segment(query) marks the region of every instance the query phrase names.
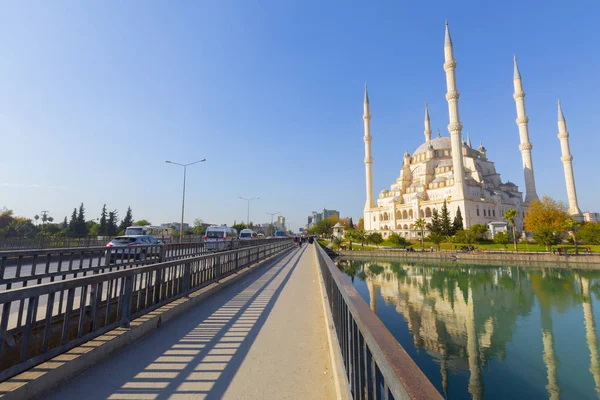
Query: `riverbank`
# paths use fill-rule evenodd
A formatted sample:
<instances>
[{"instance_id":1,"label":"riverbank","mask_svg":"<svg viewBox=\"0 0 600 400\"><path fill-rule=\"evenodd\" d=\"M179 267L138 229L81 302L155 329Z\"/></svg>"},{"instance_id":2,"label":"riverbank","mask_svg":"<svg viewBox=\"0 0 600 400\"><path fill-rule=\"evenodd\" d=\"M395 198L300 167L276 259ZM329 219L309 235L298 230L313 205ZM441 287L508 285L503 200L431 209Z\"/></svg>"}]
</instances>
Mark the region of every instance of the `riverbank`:
<instances>
[{"instance_id":1,"label":"riverbank","mask_svg":"<svg viewBox=\"0 0 600 400\"><path fill-rule=\"evenodd\" d=\"M371 259L387 259L391 258L398 259L423 260L450 262L473 263L484 263L488 264L493 263L506 262L521 263L525 265L530 264L545 264L549 266L560 268L573 268L600 269L600 254L594 254L590 255L586 254L561 256L547 253L514 253L492 252L474 252L470 253L456 252L412 252L388 250L364 251L343 251L336 251L340 256L347 257L357 257Z\"/></svg>"}]
</instances>

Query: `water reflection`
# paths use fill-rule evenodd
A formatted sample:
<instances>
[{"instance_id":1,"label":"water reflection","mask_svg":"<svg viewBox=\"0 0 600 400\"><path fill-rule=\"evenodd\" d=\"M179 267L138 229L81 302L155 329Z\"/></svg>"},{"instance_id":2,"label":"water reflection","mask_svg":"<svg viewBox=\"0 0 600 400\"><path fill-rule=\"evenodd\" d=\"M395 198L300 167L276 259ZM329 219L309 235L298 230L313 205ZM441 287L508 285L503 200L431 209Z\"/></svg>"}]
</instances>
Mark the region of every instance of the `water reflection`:
<instances>
[{"instance_id":1,"label":"water reflection","mask_svg":"<svg viewBox=\"0 0 600 400\"><path fill-rule=\"evenodd\" d=\"M388 315L380 316L404 347L415 346L416 361L445 396L453 398L504 398L499 393L512 375L525 376L520 383L528 390L529 398L571 398L575 393L578 398L594 398L600 394L600 362L598 356L598 341L594 317L592 295L598 300L600 289L600 271L582 271L545 268L538 269L511 267L479 267L455 265L426 265L380 261L338 260L338 267L350 277L357 290L364 286L368 292L362 294L373 312L382 314L379 296L385 302L384 306L391 307L405 320L412 338L412 343L406 341L398 327L398 321ZM568 327L586 338L587 347L579 346L578 351L588 353L590 358L574 355L579 370L562 372L556 346L567 348L566 343L556 340L553 318L563 315L577 314L583 310L584 323ZM507 345L514 347L513 339L518 325L523 326L518 333L526 337L530 330L533 343L527 344L525 363L515 366L523 371L498 367L499 363L507 357ZM429 359L439 366L439 371L432 371L419 354L419 349L425 349ZM460 379L461 372L468 372L468 383ZM534 370L541 361L545 372ZM519 394L511 391L510 396L520 398ZM589 380L587 387L580 387ZM485 383L490 386L487 394Z\"/></svg>"}]
</instances>

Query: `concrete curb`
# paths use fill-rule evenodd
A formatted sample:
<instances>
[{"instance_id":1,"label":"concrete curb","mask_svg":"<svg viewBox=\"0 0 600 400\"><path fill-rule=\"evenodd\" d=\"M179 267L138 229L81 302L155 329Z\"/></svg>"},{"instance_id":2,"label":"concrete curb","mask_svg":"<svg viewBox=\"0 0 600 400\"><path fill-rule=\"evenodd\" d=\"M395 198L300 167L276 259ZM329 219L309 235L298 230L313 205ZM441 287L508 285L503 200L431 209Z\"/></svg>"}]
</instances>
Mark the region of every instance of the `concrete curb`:
<instances>
[{"instance_id":1,"label":"concrete curb","mask_svg":"<svg viewBox=\"0 0 600 400\"><path fill-rule=\"evenodd\" d=\"M0 399L5 400L18 400L39 398L57 386L79 375L99 362L113 355L116 351L158 328L164 323L176 318L191 308L197 306L206 298L226 288L255 271L267 265L271 265L294 249L291 247L262 261L232 274L218 281L197 290L190 294L188 298L182 297L167 304L132 321L129 328L120 327L95 338L52 359L18 375L0 384Z\"/></svg>"},{"instance_id":2,"label":"concrete curb","mask_svg":"<svg viewBox=\"0 0 600 400\"><path fill-rule=\"evenodd\" d=\"M317 253L315 248L313 247L315 261L318 277L322 303L326 320L326 329L329 346L330 355L336 392L336 396L338 400L347 400L352 399L350 388L341 354L341 350L335 329L333 318L328 303L328 299ZM312 246L317 246L320 244L316 244Z\"/></svg>"}]
</instances>

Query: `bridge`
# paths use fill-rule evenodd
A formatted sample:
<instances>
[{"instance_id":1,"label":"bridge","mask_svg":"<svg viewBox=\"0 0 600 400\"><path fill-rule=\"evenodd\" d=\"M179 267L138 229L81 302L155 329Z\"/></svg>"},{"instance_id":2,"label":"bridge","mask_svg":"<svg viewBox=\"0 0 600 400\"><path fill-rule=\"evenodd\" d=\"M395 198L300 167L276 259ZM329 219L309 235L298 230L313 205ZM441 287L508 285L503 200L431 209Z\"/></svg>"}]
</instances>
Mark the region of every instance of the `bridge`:
<instances>
[{"instance_id":1,"label":"bridge","mask_svg":"<svg viewBox=\"0 0 600 400\"><path fill-rule=\"evenodd\" d=\"M41 254L23 254L15 258L0 254L0 332L0 396L4 399L25 399L39 397L54 399L220 399L268 399L272 398L333 399L441 399L438 392L317 243L300 247L289 240L280 239L227 251L207 252L202 249L150 249L144 259L127 259L117 264L76 262L63 269L64 261L56 261L57 254L43 255L44 262L31 261ZM92 260L92 248L87 255L79 255L79 259ZM16 271L4 275L9 266Z\"/></svg>"}]
</instances>

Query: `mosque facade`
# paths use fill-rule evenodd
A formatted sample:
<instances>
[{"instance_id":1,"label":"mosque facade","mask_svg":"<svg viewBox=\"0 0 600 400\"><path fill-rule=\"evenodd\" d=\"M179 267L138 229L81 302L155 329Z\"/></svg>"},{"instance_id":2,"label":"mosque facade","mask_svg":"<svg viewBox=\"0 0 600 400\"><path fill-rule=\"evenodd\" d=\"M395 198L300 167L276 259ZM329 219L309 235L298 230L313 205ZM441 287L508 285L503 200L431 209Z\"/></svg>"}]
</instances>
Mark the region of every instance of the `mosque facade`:
<instances>
[{"instance_id":1,"label":"mosque facade","mask_svg":"<svg viewBox=\"0 0 600 400\"><path fill-rule=\"evenodd\" d=\"M407 151L404 155L399 177L389 188L381 191L375 200L372 185L371 123L370 103L366 85L364 97L364 131L366 182L366 203L364 209L364 229L371 232L381 232L385 238L393 232L413 239L419 234L414 227L414 221L422 217L428 224L434 212L440 212L445 201L452 221L460 209L465 229L476 224L486 224L502 221L504 212L513 208L519 213L515 223L518 231L523 231L523 221L528 204L537 198L532 157L532 145L529 140L528 123L525 107L525 93L515 57L513 83L518 127L525 182L525 194L511 181L503 181L494 164L487 156L487 150L481 142L477 147L472 145L470 137L463 139L459 108L459 93L456 83L456 64L449 29L446 22L444 53L445 57L444 70L446 75L447 91L446 96L449 112L448 136L441 136L439 132L433 138L427 106L425 104L424 131L424 142L411 154ZM583 219L577 203L574 176L565 119L559 101L558 106L558 126L569 206L569 213L573 219Z\"/></svg>"}]
</instances>

